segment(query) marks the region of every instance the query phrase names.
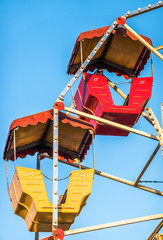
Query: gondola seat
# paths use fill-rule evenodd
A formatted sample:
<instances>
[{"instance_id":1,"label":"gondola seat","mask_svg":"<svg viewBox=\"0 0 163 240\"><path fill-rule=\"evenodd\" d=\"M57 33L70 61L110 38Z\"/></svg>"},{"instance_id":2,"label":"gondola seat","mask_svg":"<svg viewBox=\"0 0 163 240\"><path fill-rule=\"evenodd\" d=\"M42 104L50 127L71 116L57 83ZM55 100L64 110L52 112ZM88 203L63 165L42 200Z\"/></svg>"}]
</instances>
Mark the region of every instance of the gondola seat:
<instances>
[{"instance_id":1,"label":"gondola seat","mask_svg":"<svg viewBox=\"0 0 163 240\"><path fill-rule=\"evenodd\" d=\"M40 232L48 232L52 231L52 218L53 206L49 201L42 173L40 170L33 169L21 167L17 167L10 187L10 193L12 201L11 201L14 213L21 217L25 220L27 227L29 231ZM70 175L69 183L67 192L64 197L60 204L58 204L58 223L60 228L64 230L68 230L71 226L75 219L79 214L86 202L92 190L92 187L94 171L93 169L84 170L72 171Z\"/></svg>"},{"instance_id":2,"label":"gondola seat","mask_svg":"<svg viewBox=\"0 0 163 240\"><path fill-rule=\"evenodd\" d=\"M133 127L138 120L147 103L151 96L153 79L152 77L134 78L132 79L128 101L124 105L118 106L114 104L109 87L107 81L106 77L104 75L92 74L84 73L84 78L83 76L81 80L74 98L76 106L76 109L96 116L122 124L126 126ZM100 123L90 119L82 118L88 121L94 126L96 136L97 135L103 135L124 136L128 136L129 132L113 127L106 125Z\"/></svg>"}]
</instances>

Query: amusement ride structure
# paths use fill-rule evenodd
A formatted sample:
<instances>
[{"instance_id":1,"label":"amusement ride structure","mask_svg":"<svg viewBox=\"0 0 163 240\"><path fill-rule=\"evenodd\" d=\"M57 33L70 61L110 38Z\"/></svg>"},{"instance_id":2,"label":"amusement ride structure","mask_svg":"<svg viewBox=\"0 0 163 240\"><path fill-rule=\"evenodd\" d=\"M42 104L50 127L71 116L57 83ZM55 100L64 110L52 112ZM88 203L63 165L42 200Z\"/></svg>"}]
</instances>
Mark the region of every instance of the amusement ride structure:
<instances>
[{"instance_id":1,"label":"amusement ride structure","mask_svg":"<svg viewBox=\"0 0 163 240\"><path fill-rule=\"evenodd\" d=\"M101 28L82 33L78 36L68 65L69 82L60 95L54 104L53 109L15 120L11 124L4 152L4 159L6 164L7 184L9 194L14 213L23 218L29 231L35 232L35 240L39 240L39 232L52 232L51 236L44 238L44 240L61 240L70 235L141 222L159 219L161 220L159 224L149 237L148 240L157 239L163 239L163 234L158 233L163 225L163 214L159 214L132 219L119 221L95 226L69 230L75 219L79 215L87 201L92 189L94 174L120 182L139 189L163 196L163 192L143 185L139 184L141 178L161 146L163 152L163 130L153 112L149 107L145 108L152 94L153 74L153 70L152 55L153 53L163 61L163 56L159 51L163 46L154 48L150 39L137 33L126 24L126 20L149 11L154 10L163 6L163 0L159 2L126 14L116 19L111 26ZM95 163L93 155L93 168L80 165L91 144L94 146L94 138L96 135L117 136L128 136L130 132L158 141L158 145L134 183L127 180L102 172L95 170ZM42 173L40 169L40 159L49 158L53 159L53 202L50 203L48 197ZM79 169L70 173L69 183L68 188L64 194L58 197L58 160ZM126 95L110 80L103 73L104 69L109 72L113 72L118 76L122 76L126 79L131 79L130 93ZM37 169L26 168L16 165L16 161L17 157L24 158L28 155L33 156L37 151ZM133 128L141 116L142 116L155 128L157 135L150 134ZM71 90L73 85L81 75L81 79L74 97L72 97L72 106L66 107L63 102L65 95ZM139 77L140 73L151 56L151 63L152 77ZM10 187L8 181L7 162L11 160L15 162L15 171ZM110 88L114 89L124 100L123 105L117 106L113 101ZM163 103L161 106L161 113L163 118ZM68 114L70 113L77 115L76 117Z\"/></svg>"}]
</instances>

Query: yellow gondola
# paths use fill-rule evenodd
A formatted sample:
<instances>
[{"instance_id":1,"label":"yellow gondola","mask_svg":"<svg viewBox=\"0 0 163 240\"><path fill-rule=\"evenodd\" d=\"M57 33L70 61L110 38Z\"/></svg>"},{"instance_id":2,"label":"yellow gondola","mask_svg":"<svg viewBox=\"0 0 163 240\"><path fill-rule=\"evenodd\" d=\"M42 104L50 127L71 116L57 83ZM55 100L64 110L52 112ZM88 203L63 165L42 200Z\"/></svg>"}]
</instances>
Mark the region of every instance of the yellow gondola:
<instances>
[{"instance_id":1,"label":"yellow gondola","mask_svg":"<svg viewBox=\"0 0 163 240\"><path fill-rule=\"evenodd\" d=\"M17 167L10 187L10 193L12 201L12 206L15 214L21 217L25 220L27 227L29 231L40 232L50 232L52 229L52 219L53 207L51 202L50 204L48 197L42 173L40 170L33 169L21 167ZM89 169L85 170L71 171L68 189L65 194L62 198L61 202L58 206L58 219L59 227L64 230L68 230L73 222L75 221L75 217L78 216L84 205L85 205L88 198L91 193L94 173L94 169Z\"/></svg>"}]
</instances>

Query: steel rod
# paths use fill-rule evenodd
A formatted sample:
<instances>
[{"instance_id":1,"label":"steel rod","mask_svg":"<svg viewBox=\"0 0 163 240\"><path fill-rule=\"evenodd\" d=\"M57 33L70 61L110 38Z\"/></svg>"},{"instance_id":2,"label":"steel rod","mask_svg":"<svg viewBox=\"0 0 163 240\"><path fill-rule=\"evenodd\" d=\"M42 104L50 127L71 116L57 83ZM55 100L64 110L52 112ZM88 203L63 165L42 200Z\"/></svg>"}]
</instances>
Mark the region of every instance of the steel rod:
<instances>
[{"instance_id":1,"label":"steel rod","mask_svg":"<svg viewBox=\"0 0 163 240\"><path fill-rule=\"evenodd\" d=\"M82 233L98 230L102 230L103 229L116 227L121 226L137 223L148 221L162 219L163 217L163 213L159 214L153 215L137 218L125 220L109 223L98 225L87 227L71 230L65 231L64 234L66 236Z\"/></svg>"},{"instance_id":2,"label":"steel rod","mask_svg":"<svg viewBox=\"0 0 163 240\"><path fill-rule=\"evenodd\" d=\"M40 169L40 154L38 152L37 157L37 167L36 165L37 169L41 170Z\"/></svg>"},{"instance_id":3,"label":"steel rod","mask_svg":"<svg viewBox=\"0 0 163 240\"><path fill-rule=\"evenodd\" d=\"M53 213L52 232L57 229L58 225L58 123L59 125L58 116L58 109L55 109L54 107L54 113L53 130Z\"/></svg>"},{"instance_id":4,"label":"steel rod","mask_svg":"<svg viewBox=\"0 0 163 240\"><path fill-rule=\"evenodd\" d=\"M163 55L162 55L151 45L138 34L131 28L126 24L122 25L134 36L146 47L151 51L158 57L163 61Z\"/></svg>"},{"instance_id":5,"label":"steel rod","mask_svg":"<svg viewBox=\"0 0 163 240\"><path fill-rule=\"evenodd\" d=\"M127 12L124 16L127 20L128 19L139 15L150 11L154 10L158 8L163 7L163 1L158 1L160 2L151 5L150 3L148 6L142 8L138 8L137 10L131 12Z\"/></svg>"},{"instance_id":6,"label":"steel rod","mask_svg":"<svg viewBox=\"0 0 163 240\"><path fill-rule=\"evenodd\" d=\"M134 186L134 182L132 182L128 180L118 177L115 176L98 170L95 170L95 174L100 176L103 177L119 182L136 188L149 192L150 192L157 195L162 196L163 196L163 192L160 191L155 189L144 186L139 184L136 186ZM75 163L69 163L65 160L59 160L59 162L78 168L83 169L91 169L88 167L80 164L80 167L79 164ZM51 159L52 159L51 157L46 154L41 154L41 156Z\"/></svg>"},{"instance_id":7,"label":"steel rod","mask_svg":"<svg viewBox=\"0 0 163 240\"><path fill-rule=\"evenodd\" d=\"M159 143L151 156L148 161L139 175L134 184L134 186L138 186L136 185L140 182L139 181L148 167L152 161L158 151L160 147L160 143Z\"/></svg>"},{"instance_id":8,"label":"steel rod","mask_svg":"<svg viewBox=\"0 0 163 240\"><path fill-rule=\"evenodd\" d=\"M100 122L106 125L107 125L123 130L137 134L151 139L159 141L157 136L135 129L118 123L108 120L95 116L92 115L87 113L83 112L73 109L67 108L69 107L64 107L64 111L73 113L74 114L84 117Z\"/></svg>"},{"instance_id":9,"label":"steel rod","mask_svg":"<svg viewBox=\"0 0 163 240\"><path fill-rule=\"evenodd\" d=\"M122 92L114 83L107 78L108 85L118 93L122 98L126 100L127 96L127 95Z\"/></svg>"},{"instance_id":10,"label":"steel rod","mask_svg":"<svg viewBox=\"0 0 163 240\"><path fill-rule=\"evenodd\" d=\"M37 157L37 162L36 167L39 171L40 169L40 154L38 152ZM35 240L39 240L39 232L35 232Z\"/></svg>"},{"instance_id":11,"label":"steel rod","mask_svg":"<svg viewBox=\"0 0 163 240\"><path fill-rule=\"evenodd\" d=\"M39 232L35 232L35 240L39 240Z\"/></svg>"},{"instance_id":12,"label":"steel rod","mask_svg":"<svg viewBox=\"0 0 163 240\"><path fill-rule=\"evenodd\" d=\"M155 229L147 240L153 240L153 237L159 232L163 225L163 220L161 220L161 221Z\"/></svg>"}]
</instances>

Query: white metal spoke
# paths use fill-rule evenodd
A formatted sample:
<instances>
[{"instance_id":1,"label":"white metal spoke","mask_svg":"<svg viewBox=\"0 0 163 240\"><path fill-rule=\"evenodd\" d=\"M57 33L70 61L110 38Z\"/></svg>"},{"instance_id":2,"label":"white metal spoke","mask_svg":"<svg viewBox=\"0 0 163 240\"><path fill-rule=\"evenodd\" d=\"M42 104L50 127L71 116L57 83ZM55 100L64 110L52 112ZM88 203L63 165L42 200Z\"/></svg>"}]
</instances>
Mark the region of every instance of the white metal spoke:
<instances>
[{"instance_id":1,"label":"white metal spoke","mask_svg":"<svg viewBox=\"0 0 163 240\"><path fill-rule=\"evenodd\" d=\"M77 234L82 233L98 230L102 230L103 229L115 227L127 225L137 223L148 221L154 220L161 219L163 218L163 213L160 213L162 214L158 214L144 217L137 218L126 220L119 221L105 224L97 225L89 227L82 228L71 230L66 231L64 232L65 236Z\"/></svg>"},{"instance_id":2,"label":"white metal spoke","mask_svg":"<svg viewBox=\"0 0 163 240\"><path fill-rule=\"evenodd\" d=\"M158 136L158 140L159 140L162 152L163 155L163 129L161 128L159 123L151 108L146 108L146 111L151 119L151 120L153 123L153 125L156 131Z\"/></svg>"},{"instance_id":3,"label":"white metal spoke","mask_svg":"<svg viewBox=\"0 0 163 240\"><path fill-rule=\"evenodd\" d=\"M53 218L52 231L57 229L58 225L58 109L54 109L54 115L53 132Z\"/></svg>"},{"instance_id":4,"label":"white metal spoke","mask_svg":"<svg viewBox=\"0 0 163 240\"><path fill-rule=\"evenodd\" d=\"M126 19L134 17L147 12L154 10L163 6L163 1L157 1L159 2L151 5L150 3L148 6L142 8L138 8L138 9L131 12L128 11L124 16Z\"/></svg>"},{"instance_id":5,"label":"white metal spoke","mask_svg":"<svg viewBox=\"0 0 163 240\"><path fill-rule=\"evenodd\" d=\"M158 137L152 134L147 133L140 130L135 129L118 123L95 116L92 115L87 113L83 112L73 109L67 108L69 107L64 107L64 111L73 113L74 114L84 117L100 122L106 125L107 125L123 130L137 134L148 138L152 138L151 139L159 141Z\"/></svg>"}]
</instances>

